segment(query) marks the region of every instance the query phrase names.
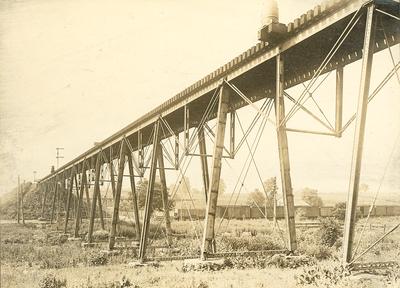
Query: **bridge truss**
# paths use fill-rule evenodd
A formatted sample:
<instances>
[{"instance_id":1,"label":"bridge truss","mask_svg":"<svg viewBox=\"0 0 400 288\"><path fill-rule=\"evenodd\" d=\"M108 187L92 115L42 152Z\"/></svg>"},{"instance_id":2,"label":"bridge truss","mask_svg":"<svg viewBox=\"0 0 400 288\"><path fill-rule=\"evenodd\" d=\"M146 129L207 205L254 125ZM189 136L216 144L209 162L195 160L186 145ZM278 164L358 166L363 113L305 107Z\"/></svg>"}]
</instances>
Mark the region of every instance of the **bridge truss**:
<instances>
[{"instance_id":1,"label":"bridge truss","mask_svg":"<svg viewBox=\"0 0 400 288\"><path fill-rule=\"evenodd\" d=\"M51 209L50 220L54 220L58 205L64 205L65 211L64 231L67 231L73 199L78 199L74 211L75 224L74 235L79 236L82 210L86 209L90 216L87 242L92 243L97 208L100 214L102 229L104 224L100 187L102 182L110 182L113 196L113 209L108 248L114 249L117 228L120 215L121 192L124 176L130 179L133 215L139 248L138 259L146 261L146 249L149 243L149 232L155 181L157 170L161 181L165 229L168 242L172 234L165 171L171 169L180 172L176 183L184 185L184 175L192 157L200 157L206 202L206 212L201 239L199 258L205 259L216 255L215 234L216 211L222 162L234 158L240 146L247 145L252 154L245 131L243 139L236 144L237 115L236 111L245 106L252 107L257 118L272 125L276 129L286 224L286 248L293 253L297 248L294 208L287 132L306 133L338 137L354 122L356 127L344 235L344 262L349 263L353 260L353 244L364 135L368 104L391 78L398 75L400 64L393 61L393 68L374 91L370 94L370 79L374 53L399 44L399 4L395 1L346 0L342 1L326 1L283 27L284 31L277 38L272 28L269 32L270 41L259 43L134 122L40 180L39 186L43 193L42 215L49 205ZM319 80L332 71L336 74L335 126L311 112L304 105L312 96L312 89L324 82ZM343 126L343 85L345 78L344 67L358 60L362 61L361 76L357 111ZM289 121L299 110L307 114L324 127L322 131L288 128ZM147 175L149 179L143 218L140 222L135 179ZM297 99L287 94L287 89L301 84L305 88ZM208 135L213 140L214 146L210 155L204 141ZM285 99L294 103L292 108L285 112ZM265 102L261 108L255 103L263 98ZM229 140L229 148L224 146L226 136ZM126 163L129 171L128 175L124 175ZM170 167L165 166L164 159L170 163ZM271 110L275 112L275 117L270 116ZM214 128L209 123L216 123Z\"/></svg>"}]
</instances>

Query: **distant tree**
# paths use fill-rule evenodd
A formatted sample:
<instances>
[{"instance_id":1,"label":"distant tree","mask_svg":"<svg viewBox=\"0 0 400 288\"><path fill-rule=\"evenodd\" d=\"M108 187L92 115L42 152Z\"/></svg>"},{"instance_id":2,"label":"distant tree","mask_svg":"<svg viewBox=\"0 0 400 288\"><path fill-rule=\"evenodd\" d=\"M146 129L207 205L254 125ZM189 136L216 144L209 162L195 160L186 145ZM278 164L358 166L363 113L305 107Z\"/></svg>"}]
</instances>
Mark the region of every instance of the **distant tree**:
<instances>
[{"instance_id":1,"label":"distant tree","mask_svg":"<svg viewBox=\"0 0 400 288\"><path fill-rule=\"evenodd\" d=\"M265 203L265 193L259 190L260 189L255 189L254 191L250 192L247 198L247 204L251 207L264 207Z\"/></svg>"},{"instance_id":2,"label":"distant tree","mask_svg":"<svg viewBox=\"0 0 400 288\"><path fill-rule=\"evenodd\" d=\"M340 202L336 204L335 205L332 211L332 217L333 217L339 220L345 220L346 210L346 202ZM356 214L356 219L359 219L361 216L361 211L357 209Z\"/></svg>"},{"instance_id":3,"label":"distant tree","mask_svg":"<svg viewBox=\"0 0 400 288\"><path fill-rule=\"evenodd\" d=\"M323 202L321 198L318 195L318 190L309 188L304 188L302 191L302 199L308 204L314 207L321 207L323 206Z\"/></svg>"},{"instance_id":4,"label":"distant tree","mask_svg":"<svg viewBox=\"0 0 400 288\"><path fill-rule=\"evenodd\" d=\"M338 202L340 203L336 203L332 211L332 216L337 219L339 220L343 220L345 219L346 207L346 203L344 202Z\"/></svg>"},{"instance_id":5,"label":"distant tree","mask_svg":"<svg viewBox=\"0 0 400 288\"><path fill-rule=\"evenodd\" d=\"M273 204L273 200L274 194L276 195L278 189L276 179L276 177L271 177L263 182L264 189L266 194L265 197L267 197L267 205L271 207Z\"/></svg>"},{"instance_id":6,"label":"distant tree","mask_svg":"<svg viewBox=\"0 0 400 288\"><path fill-rule=\"evenodd\" d=\"M161 183L159 179L156 179L155 183L154 184L153 199L152 200L151 211L155 210L162 211L163 211L163 205L161 191ZM139 208L144 208L146 200L147 189L149 184L147 179L143 177L143 179L139 181L136 185L136 190L138 197L138 204ZM168 199L169 208L170 208L174 207L174 203L175 202L170 199Z\"/></svg>"}]
</instances>

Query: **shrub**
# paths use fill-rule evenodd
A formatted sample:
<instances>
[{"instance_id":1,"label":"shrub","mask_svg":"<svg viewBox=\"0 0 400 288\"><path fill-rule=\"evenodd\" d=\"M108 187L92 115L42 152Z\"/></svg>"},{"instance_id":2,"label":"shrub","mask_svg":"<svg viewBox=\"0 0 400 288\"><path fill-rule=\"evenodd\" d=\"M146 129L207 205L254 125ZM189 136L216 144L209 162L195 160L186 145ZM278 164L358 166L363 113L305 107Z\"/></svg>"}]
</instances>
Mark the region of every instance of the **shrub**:
<instances>
[{"instance_id":1,"label":"shrub","mask_svg":"<svg viewBox=\"0 0 400 288\"><path fill-rule=\"evenodd\" d=\"M87 262L89 266L99 266L107 264L108 260L107 256L103 253L94 252L93 250L88 256Z\"/></svg>"},{"instance_id":2,"label":"shrub","mask_svg":"<svg viewBox=\"0 0 400 288\"><path fill-rule=\"evenodd\" d=\"M39 288L58 288L67 287L66 283L67 283L66 279L61 280L56 278L54 274L49 273L42 278L39 283Z\"/></svg>"},{"instance_id":3,"label":"shrub","mask_svg":"<svg viewBox=\"0 0 400 288\"><path fill-rule=\"evenodd\" d=\"M313 244L305 245L301 252L307 255L307 256L314 257L319 260L327 259L331 257L332 255L332 248L331 248L324 245Z\"/></svg>"},{"instance_id":4,"label":"shrub","mask_svg":"<svg viewBox=\"0 0 400 288\"><path fill-rule=\"evenodd\" d=\"M330 247L332 247L335 243L341 236L342 235L341 228L341 227L338 221L333 218L321 218L320 221L321 222L321 226L318 231L318 232L320 239L320 244Z\"/></svg>"},{"instance_id":5,"label":"shrub","mask_svg":"<svg viewBox=\"0 0 400 288\"><path fill-rule=\"evenodd\" d=\"M344 221L343 220L345 219L346 207L346 203L344 202L339 202L341 203L336 203L332 211L332 215L335 219Z\"/></svg>"},{"instance_id":6,"label":"shrub","mask_svg":"<svg viewBox=\"0 0 400 288\"><path fill-rule=\"evenodd\" d=\"M324 265L312 266L303 268L301 273L296 276L297 284L302 285L314 285L318 287L324 287L329 288L333 285L337 284L342 280L344 276L349 275L345 268L339 264L335 264L331 263L330 265Z\"/></svg>"},{"instance_id":7,"label":"shrub","mask_svg":"<svg viewBox=\"0 0 400 288\"><path fill-rule=\"evenodd\" d=\"M108 240L109 234L109 232L105 230L98 230L94 232L93 232L92 236L94 241Z\"/></svg>"}]
</instances>

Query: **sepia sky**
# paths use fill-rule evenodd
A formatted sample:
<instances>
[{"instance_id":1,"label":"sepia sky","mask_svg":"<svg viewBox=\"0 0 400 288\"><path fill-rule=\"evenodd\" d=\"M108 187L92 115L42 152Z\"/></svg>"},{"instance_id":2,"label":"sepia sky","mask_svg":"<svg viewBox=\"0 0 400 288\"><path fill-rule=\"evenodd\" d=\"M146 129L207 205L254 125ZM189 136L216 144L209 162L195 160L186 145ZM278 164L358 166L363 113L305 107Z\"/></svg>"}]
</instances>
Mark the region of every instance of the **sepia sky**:
<instances>
[{"instance_id":1,"label":"sepia sky","mask_svg":"<svg viewBox=\"0 0 400 288\"><path fill-rule=\"evenodd\" d=\"M55 165L56 147L64 147L62 165L128 124L257 43L257 32L260 27L262 1L200 0L146 0L122 1L100 0L25 0L15 1L5 0L0 3L0 193L6 192L17 183L17 175L28 181L33 180L33 170L39 179L49 173L51 165ZM369 186L367 200L378 188L387 166L381 189L382 198L400 200L400 144L398 138L400 127L400 105L399 84L395 76L369 106L365 149L361 182ZM294 191L309 187L318 189L321 193L346 193L348 184L354 127L354 123L341 138L295 134L289 134L291 167ZM255 157L263 179L279 175L275 130L270 124L264 133ZM360 70L360 62L345 68L345 121L355 112ZM315 6L319 1L280 0L280 22L287 23ZM334 119L334 73L315 95L333 122ZM393 66L387 50L375 56L371 91ZM238 157L223 168L222 176L227 184L228 190L232 190L247 153L245 148ZM195 163L188 173L192 186L201 189L200 164L197 158ZM316 128L305 115L297 115L289 122L291 127ZM260 186L253 167L245 186L250 190ZM247 108L239 112L245 123L249 123L255 114L253 109ZM395 60L400 58L399 45L392 48ZM287 92L297 98L301 91L299 87ZM176 177L169 172L167 181L172 184ZM309 108L319 113L310 101Z\"/></svg>"}]
</instances>

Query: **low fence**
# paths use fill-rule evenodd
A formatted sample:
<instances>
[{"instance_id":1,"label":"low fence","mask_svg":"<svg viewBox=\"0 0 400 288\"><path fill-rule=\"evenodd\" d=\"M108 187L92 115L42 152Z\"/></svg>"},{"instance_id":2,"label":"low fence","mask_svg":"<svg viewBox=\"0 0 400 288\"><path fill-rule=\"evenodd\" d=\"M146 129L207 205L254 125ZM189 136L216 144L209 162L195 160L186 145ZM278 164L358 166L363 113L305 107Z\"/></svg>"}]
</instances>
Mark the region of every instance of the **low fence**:
<instances>
[{"instance_id":1,"label":"low fence","mask_svg":"<svg viewBox=\"0 0 400 288\"><path fill-rule=\"evenodd\" d=\"M223 217L227 219L260 219L265 217L269 219L273 218L273 209L268 207L232 206L217 206L216 217L221 218ZM334 207L320 207L299 206L295 207L295 213L302 217L307 218L329 217L333 215ZM180 209L175 209L175 214L174 212L175 219L181 220L196 219L205 219L205 209ZM400 216L400 206L375 206L371 212L371 216ZM364 217L368 215L370 208L369 206L359 206L357 209L359 214ZM282 206L278 206L276 210L276 216L278 220L284 218L284 211Z\"/></svg>"}]
</instances>

